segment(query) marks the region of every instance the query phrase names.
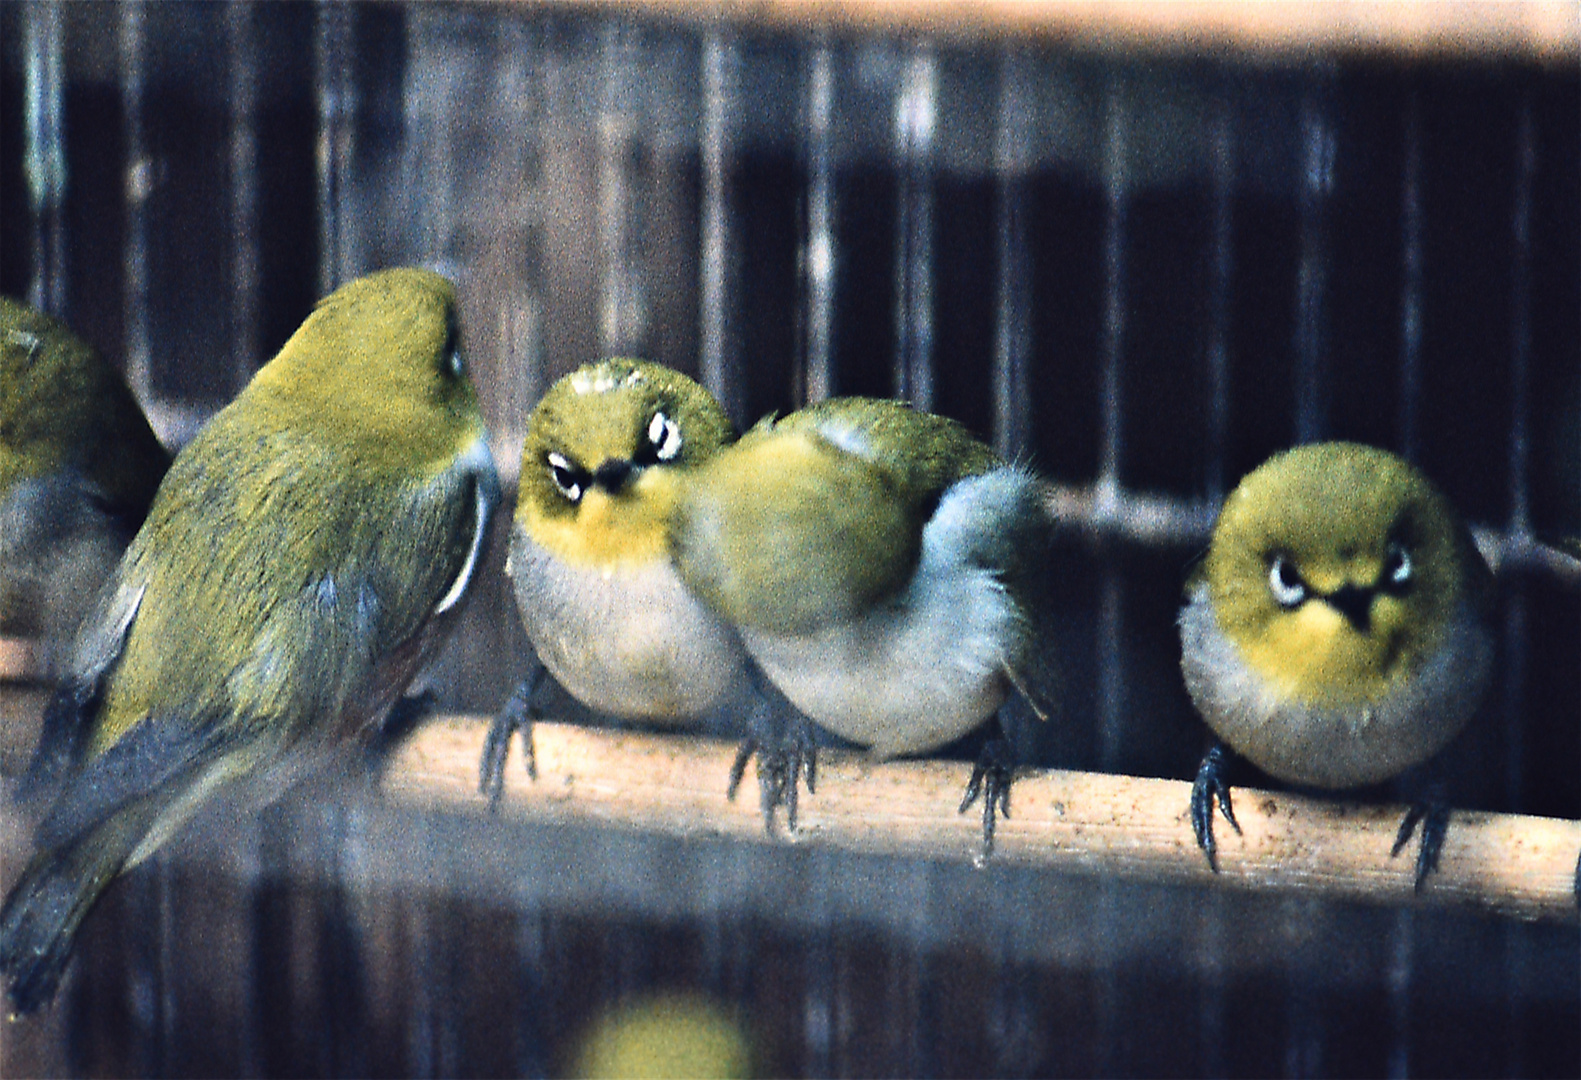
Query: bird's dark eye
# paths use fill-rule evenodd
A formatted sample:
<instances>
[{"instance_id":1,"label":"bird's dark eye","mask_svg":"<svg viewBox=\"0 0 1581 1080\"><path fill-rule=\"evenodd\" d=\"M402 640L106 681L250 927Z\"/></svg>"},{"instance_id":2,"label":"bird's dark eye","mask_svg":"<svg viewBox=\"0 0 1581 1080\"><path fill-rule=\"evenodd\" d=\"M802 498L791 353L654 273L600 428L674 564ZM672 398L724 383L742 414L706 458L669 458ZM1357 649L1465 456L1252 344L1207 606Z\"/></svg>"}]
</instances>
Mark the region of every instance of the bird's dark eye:
<instances>
[{"instance_id":1,"label":"bird's dark eye","mask_svg":"<svg viewBox=\"0 0 1581 1080\"><path fill-rule=\"evenodd\" d=\"M445 341L440 352L440 365L443 372L453 378L461 378L465 372L465 363L461 347L461 340L458 326L452 317L448 322Z\"/></svg>"},{"instance_id":2,"label":"bird's dark eye","mask_svg":"<svg viewBox=\"0 0 1581 1080\"><path fill-rule=\"evenodd\" d=\"M588 479L585 471L571 464L569 460L559 453L551 452L546 456L546 463L552 479L563 496L573 504L579 502L585 489Z\"/></svg>"},{"instance_id":3,"label":"bird's dark eye","mask_svg":"<svg viewBox=\"0 0 1581 1080\"><path fill-rule=\"evenodd\" d=\"M1383 591L1396 594L1406 591L1411 585L1414 575L1414 566L1409 552L1401 543L1391 541L1386 550L1380 587Z\"/></svg>"},{"instance_id":4,"label":"bird's dark eye","mask_svg":"<svg viewBox=\"0 0 1581 1080\"><path fill-rule=\"evenodd\" d=\"M1286 610L1292 610L1304 603L1308 595L1307 586L1294 566L1285 555L1275 555L1270 562L1268 582L1271 593L1278 604Z\"/></svg>"},{"instance_id":5,"label":"bird's dark eye","mask_svg":"<svg viewBox=\"0 0 1581 1080\"><path fill-rule=\"evenodd\" d=\"M654 460L661 462L673 461L679 454L682 446L682 437L678 425L662 411L656 411L650 421L646 434L649 449Z\"/></svg>"}]
</instances>

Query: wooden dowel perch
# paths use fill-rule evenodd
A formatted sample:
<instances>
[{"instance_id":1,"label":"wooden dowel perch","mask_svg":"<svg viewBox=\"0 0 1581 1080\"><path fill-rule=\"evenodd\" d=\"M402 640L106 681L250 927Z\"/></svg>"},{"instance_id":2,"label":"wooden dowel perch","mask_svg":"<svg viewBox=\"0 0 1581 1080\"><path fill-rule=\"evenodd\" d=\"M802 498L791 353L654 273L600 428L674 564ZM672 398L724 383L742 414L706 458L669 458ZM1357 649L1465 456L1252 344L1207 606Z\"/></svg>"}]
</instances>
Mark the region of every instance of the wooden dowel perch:
<instances>
[{"instance_id":1,"label":"wooden dowel perch","mask_svg":"<svg viewBox=\"0 0 1581 1080\"><path fill-rule=\"evenodd\" d=\"M956 814L970 764L944 761L872 762L858 755L825 751L819 758L817 794L801 793L798 834L787 839L780 816L773 838L765 834L752 773L734 803L724 797L734 744L705 739L609 731L541 722L533 729L538 779L527 777L518 740L512 744L500 812L531 818L617 824L682 836L715 835L764 842L822 843L855 850L970 861L980 852L980 813ZM1413 903L1414 846L1391 860L1389 853L1405 808L1330 802L1251 789L1235 789L1234 803L1242 834L1218 822L1220 874L1209 871L1188 824L1188 782L1063 771L1035 771L1017 777L1011 798L1012 817L999 823L995 860L1179 883L1212 883L1388 903ZM1581 845L1581 822L1458 810L1452 817L1440 865L1418 898L1424 903L1463 904L1523 919L1576 920L1574 882ZM486 811L476 778L487 722L475 718L445 717L424 726L397 751L385 774L384 791L395 800Z\"/></svg>"}]
</instances>

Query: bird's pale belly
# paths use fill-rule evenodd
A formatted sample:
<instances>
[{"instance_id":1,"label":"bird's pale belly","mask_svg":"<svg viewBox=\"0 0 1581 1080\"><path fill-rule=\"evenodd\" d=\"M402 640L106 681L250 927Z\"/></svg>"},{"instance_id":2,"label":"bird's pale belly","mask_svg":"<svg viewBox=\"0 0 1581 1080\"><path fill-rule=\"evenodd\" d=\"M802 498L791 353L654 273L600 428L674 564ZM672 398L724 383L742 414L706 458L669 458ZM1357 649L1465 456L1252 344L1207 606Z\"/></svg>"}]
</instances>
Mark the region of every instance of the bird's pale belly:
<instances>
[{"instance_id":1,"label":"bird's pale belly","mask_svg":"<svg viewBox=\"0 0 1581 1080\"><path fill-rule=\"evenodd\" d=\"M567 691L591 708L623 717L682 724L703 718L744 687L746 657L734 632L690 595L666 560L605 571L567 566L525 535L519 527L512 531L511 574L526 631L540 660Z\"/></svg>"}]
</instances>

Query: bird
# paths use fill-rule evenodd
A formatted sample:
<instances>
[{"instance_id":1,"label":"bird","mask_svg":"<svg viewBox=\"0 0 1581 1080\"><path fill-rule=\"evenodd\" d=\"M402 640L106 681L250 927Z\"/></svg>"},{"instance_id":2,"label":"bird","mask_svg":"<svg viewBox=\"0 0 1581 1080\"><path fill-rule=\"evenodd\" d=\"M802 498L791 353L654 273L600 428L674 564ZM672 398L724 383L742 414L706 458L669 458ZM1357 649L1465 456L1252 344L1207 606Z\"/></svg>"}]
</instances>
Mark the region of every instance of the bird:
<instances>
[{"instance_id":1,"label":"bird","mask_svg":"<svg viewBox=\"0 0 1581 1080\"><path fill-rule=\"evenodd\" d=\"M480 788L495 803L501 794L508 743L515 731L524 730L528 773L535 776L531 729L536 695L546 670L574 698L597 712L671 728L690 728L739 701L749 681L746 653L732 627L694 597L679 578L670 555L670 518L686 477L734 439L735 429L714 397L693 379L658 363L616 356L583 365L555 382L528 416L507 565L521 620L538 662L491 725L480 766Z\"/></svg>"},{"instance_id":2,"label":"bird","mask_svg":"<svg viewBox=\"0 0 1581 1080\"><path fill-rule=\"evenodd\" d=\"M1388 451L1350 441L1303 445L1276 455L1242 479L1220 510L1207 551L1190 576L1179 621L1184 682L1196 708L1219 741L1202 760L1192 792L1191 816L1197 840L1215 871L1214 800L1237 831L1225 773L1230 761L1226 746L1270 776L1297 785L1336 790L1383 782L1431 758L1458 734L1478 707L1489 681L1494 649L1489 623L1493 576L1449 501L1420 471ZM1436 866L1448 817L1443 809L1414 804L1401 825L1392 854L1398 854L1422 824L1415 880L1418 891Z\"/></svg>"},{"instance_id":3,"label":"bird","mask_svg":"<svg viewBox=\"0 0 1581 1080\"><path fill-rule=\"evenodd\" d=\"M691 477L672 524L672 550L683 582L737 629L755 665L801 716L879 759L927 753L944 747L995 718L1014 692L1044 716L1041 699L1052 684L1041 641L1041 577L1052 528L1041 483L1029 469L1002 460L958 422L889 400L845 396L826 400L783 417L768 417L708 461ZM754 752L766 816L783 800L793 829L797 776L805 769L812 791L817 751L793 713L778 731L760 727L743 742L732 775L732 788ZM983 798L983 855L992 853L996 815L1008 815L1012 764L1001 718L1001 737L985 741L959 809Z\"/></svg>"},{"instance_id":4,"label":"bird","mask_svg":"<svg viewBox=\"0 0 1581 1080\"><path fill-rule=\"evenodd\" d=\"M74 642L69 671L46 709L45 729L25 779L47 804L36 831L36 852L0 908L0 969L14 1016L32 1012L52 998L82 920L114 878L145 860L223 789L244 801L272 799L301 772L370 731L448 636L473 582L500 491L476 396L463 359L455 289L448 280L424 269L398 267L353 280L321 301L275 357L178 453L137 533Z\"/></svg>"},{"instance_id":5,"label":"bird","mask_svg":"<svg viewBox=\"0 0 1581 1080\"><path fill-rule=\"evenodd\" d=\"M119 372L63 323L16 300L0 296L0 633L41 641L47 669L53 668L147 513L170 459Z\"/></svg>"},{"instance_id":6,"label":"bird","mask_svg":"<svg viewBox=\"0 0 1581 1080\"><path fill-rule=\"evenodd\" d=\"M577 1039L569 1076L591 1078L670 1078L697 1080L704 1078L745 1078L753 1075L753 1048L749 1030L731 1010L699 993L671 991L641 993L609 1007Z\"/></svg>"}]
</instances>

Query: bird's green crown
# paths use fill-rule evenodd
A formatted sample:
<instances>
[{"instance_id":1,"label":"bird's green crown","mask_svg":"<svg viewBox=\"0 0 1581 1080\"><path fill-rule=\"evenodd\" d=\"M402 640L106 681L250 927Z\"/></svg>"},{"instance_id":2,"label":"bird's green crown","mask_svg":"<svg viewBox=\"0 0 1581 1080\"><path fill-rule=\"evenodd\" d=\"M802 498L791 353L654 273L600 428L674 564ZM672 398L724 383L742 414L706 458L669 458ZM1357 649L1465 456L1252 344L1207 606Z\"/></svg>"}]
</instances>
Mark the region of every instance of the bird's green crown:
<instances>
[{"instance_id":1,"label":"bird's green crown","mask_svg":"<svg viewBox=\"0 0 1581 1080\"><path fill-rule=\"evenodd\" d=\"M1243 479L1222 508L1208 553L1194 580L1208 584L1219 624L1253 667L1278 688L1312 704L1335 705L1378 700L1439 647L1465 602L1485 603L1487 571L1449 502L1421 473L1391 453L1360 444L1336 442L1303 446L1274 457Z\"/></svg>"},{"instance_id":2,"label":"bird's green crown","mask_svg":"<svg viewBox=\"0 0 1581 1080\"><path fill-rule=\"evenodd\" d=\"M421 268L396 268L357 278L323 299L272 361L263 367L243 395L254 399L260 410L299 424L306 416L329 437L363 443L371 460L385 460L398 471L425 460L447 460L456 446L470 441L484 430L476 394L465 367L454 286L444 277Z\"/></svg>"}]
</instances>

